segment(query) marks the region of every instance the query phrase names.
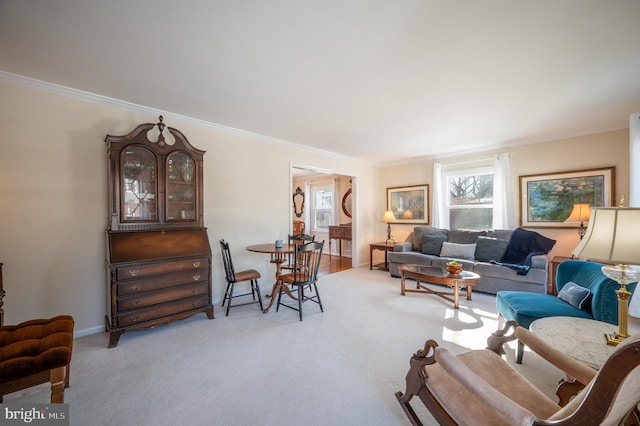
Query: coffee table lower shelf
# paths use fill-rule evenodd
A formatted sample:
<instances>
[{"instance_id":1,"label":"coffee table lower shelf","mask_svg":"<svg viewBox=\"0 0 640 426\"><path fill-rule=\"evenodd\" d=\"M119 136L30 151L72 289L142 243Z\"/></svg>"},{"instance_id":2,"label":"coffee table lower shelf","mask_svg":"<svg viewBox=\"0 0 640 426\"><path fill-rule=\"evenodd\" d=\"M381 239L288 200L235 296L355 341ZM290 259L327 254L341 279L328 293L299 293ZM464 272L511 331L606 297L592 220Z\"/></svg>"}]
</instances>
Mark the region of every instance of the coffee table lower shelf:
<instances>
[{"instance_id":1,"label":"coffee table lower shelf","mask_svg":"<svg viewBox=\"0 0 640 426\"><path fill-rule=\"evenodd\" d=\"M440 268L437 268L414 264L406 264L398 266L401 279L401 295L405 295L406 292L411 292L436 295L454 304L454 309L459 309L459 300L460 290L462 287L466 288L466 296L467 300L472 300L472 287L476 285L481 277L477 274L472 272L464 271L460 274L455 275L449 274ZM431 284L442 285L450 287L453 291L440 291L427 286L424 284ZM406 279L414 279L416 282L416 289L406 287Z\"/></svg>"}]
</instances>

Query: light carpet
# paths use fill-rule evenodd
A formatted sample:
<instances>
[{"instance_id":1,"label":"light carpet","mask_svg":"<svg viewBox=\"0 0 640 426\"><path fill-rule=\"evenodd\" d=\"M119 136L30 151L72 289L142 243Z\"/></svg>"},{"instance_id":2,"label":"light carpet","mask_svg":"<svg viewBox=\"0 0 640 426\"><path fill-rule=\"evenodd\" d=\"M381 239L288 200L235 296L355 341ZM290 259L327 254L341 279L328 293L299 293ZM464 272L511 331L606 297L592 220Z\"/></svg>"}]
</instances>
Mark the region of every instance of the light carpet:
<instances>
[{"instance_id":1,"label":"light carpet","mask_svg":"<svg viewBox=\"0 0 640 426\"><path fill-rule=\"evenodd\" d=\"M123 334L117 347L108 349L106 332L76 339L71 367L71 387L65 391L65 402L69 403L71 425L123 425L409 425L408 421L393 393L403 390L410 357L430 337L455 352L484 348L488 336L498 328L494 296L475 292L471 301L462 298L460 310L454 310L451 303L432 295L416 294L399 295L400 281L381 271L357 268L321 277L318 284L325 311L321 313L317 305L307 301L303 306L304 318L300 323L297 311L281 308L262 315L257 305L232 307L229 317L216 305L216 319L208 320L204 314L154 329ZM531 352L525 353L523 365L514 364L515 343L508 348L506 360L552 398L561 373ZM6 396L5 402L46 403L49 397L49 385L40 386ZM413 405L426 424L437 424L416 398ZM261 283L266 293L270 283L263 277Z\"/></svg>"}]
</instances>

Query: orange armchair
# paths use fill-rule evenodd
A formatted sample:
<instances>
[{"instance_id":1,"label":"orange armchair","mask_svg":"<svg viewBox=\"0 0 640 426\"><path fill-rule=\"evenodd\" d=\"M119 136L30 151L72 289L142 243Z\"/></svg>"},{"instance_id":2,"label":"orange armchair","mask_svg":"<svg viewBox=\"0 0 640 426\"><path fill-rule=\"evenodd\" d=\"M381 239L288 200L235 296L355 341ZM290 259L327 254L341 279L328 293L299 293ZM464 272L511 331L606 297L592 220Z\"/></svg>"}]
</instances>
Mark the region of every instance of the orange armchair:
<instances>
[{"instance_id":1,"label":"orange armchair","mask_svg":"<svg viewBox=\"0 0 640 426\"><path fill-rule=\"evenodd\" d=\"M64 389L69 386L69 373L73 342L74 319L70 316L64 315L48 319L35 319L17 325L5 326L0 323L0 403L3 402L4 395L47 382L51 382L51 403L64 403ZM2 288L1 269L0 263L0 319L2 319L2 297L5 293Z\"/></svg>"}]
</instances>

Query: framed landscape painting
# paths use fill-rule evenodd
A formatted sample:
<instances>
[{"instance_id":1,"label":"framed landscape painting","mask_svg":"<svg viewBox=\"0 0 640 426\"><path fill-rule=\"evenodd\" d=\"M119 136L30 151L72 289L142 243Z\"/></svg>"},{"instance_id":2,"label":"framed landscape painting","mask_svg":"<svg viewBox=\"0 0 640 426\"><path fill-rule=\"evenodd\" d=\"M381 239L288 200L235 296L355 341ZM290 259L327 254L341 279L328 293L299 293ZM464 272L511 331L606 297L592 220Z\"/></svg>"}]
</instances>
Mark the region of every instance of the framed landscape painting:
<instances>
[{"instance_id":1,"label":"framed landscape painting","mask_svg":"<svg viewBox=\"0 0 640 426\"><path fill-rule=\"evenodd\" d=\"M531 228L572 228L578 225L565 223L571 212L574 204L588 204L592 207L609 207L614 203L615 191L615 167L570 171L547 174L520 176L520 226Z\"/></svg>"},{"instance_id":2,"label":"framed landscape painting","mask_svg":"<svg viewBox=\"0 0 640 426\"><path fill-rule=\"evenodd\" d=\"M430 220L428 208L429 204L429 184L422 185L387 188L387 209L393 212L396 219L395 223L418 224L429 224Z\"/></svg>"}]
</instances>

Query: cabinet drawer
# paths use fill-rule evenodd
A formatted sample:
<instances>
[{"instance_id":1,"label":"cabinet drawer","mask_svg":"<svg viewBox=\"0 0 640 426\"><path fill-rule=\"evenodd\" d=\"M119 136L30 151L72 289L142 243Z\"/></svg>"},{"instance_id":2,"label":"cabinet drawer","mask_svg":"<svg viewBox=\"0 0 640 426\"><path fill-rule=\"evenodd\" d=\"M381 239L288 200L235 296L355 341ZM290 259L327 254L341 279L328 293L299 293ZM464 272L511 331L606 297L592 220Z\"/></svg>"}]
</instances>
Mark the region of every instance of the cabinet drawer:
<instances>
[{"instance_id":1,"label":"cabinet drawer","mask_svg":"<svg viewBox=\"0 0 640 426\"><path fill-rule=\"evenodd\" d=\"M330 227L329 233L329 237L332 239L344 239L346 240L351 239L351 228L349 227Z\"/></svg>"},{"instance_id":2,"label":"cabinet drawer","mask_svg":"<svg viewBox=\"0 0 640 426\"><path fill-rule=\"evenodd\" d=\"M200 308L208 304L208 295L201 295L203 296L193 297L187 299L183 299L167 304L129 311L117 314L118 327L123 327L168 316L177 314L194 309Z\"/></svg>"},{"instance_id":3,"label":"cabinet drawer","mask_svg":"<svg viewBox=\"0 0 640 426\"><path fill-rule=\"evenodd\" d=\"M205 257L201 258L197 258L164 262L159 263L128 265L130 266L120 266L116 268L116 279L119 280L151 276L161 274L200 269L209 267L209 262L208 258Z\"/></svg>"},{"instance_id":4,"label":"cabinet drawer","mask_svg":"<svg viewBox=\"0 0 640 426\"><path fill-rule=\"evenodd\" d=\"M208 293L208 282L199 282L201 283L179 286L169 289L146 292L124 297L119 297L117 302L118 306L118 311L124 311L167 302Z\"/></svg>"},{"instance_id":5,"label":"cabinet drawer","mask_svg":"<svg viewBox=\"0 0 640 426\"><path fill-rule=\"evenodd\" d=\"M161 289L186 284L204 281L208 281L209 270L205 269L198 269L200 270L189 271L145 278L122 281L117 283L117 295L120 296Z\"/></svg>"}]
</instances>

